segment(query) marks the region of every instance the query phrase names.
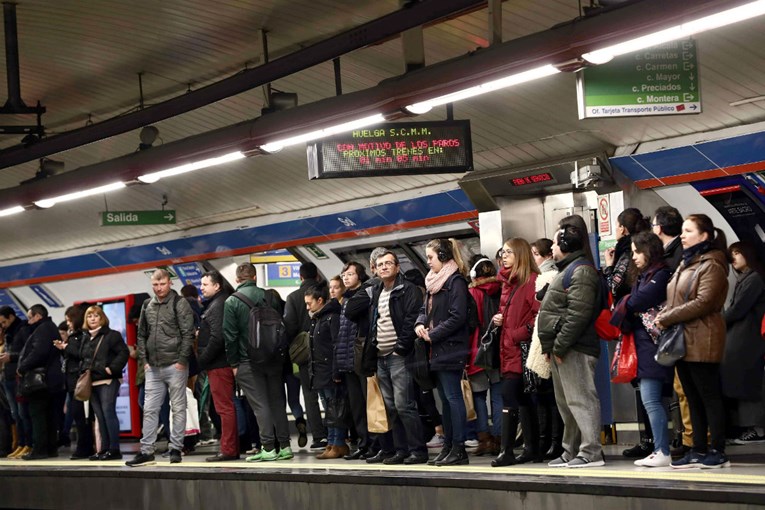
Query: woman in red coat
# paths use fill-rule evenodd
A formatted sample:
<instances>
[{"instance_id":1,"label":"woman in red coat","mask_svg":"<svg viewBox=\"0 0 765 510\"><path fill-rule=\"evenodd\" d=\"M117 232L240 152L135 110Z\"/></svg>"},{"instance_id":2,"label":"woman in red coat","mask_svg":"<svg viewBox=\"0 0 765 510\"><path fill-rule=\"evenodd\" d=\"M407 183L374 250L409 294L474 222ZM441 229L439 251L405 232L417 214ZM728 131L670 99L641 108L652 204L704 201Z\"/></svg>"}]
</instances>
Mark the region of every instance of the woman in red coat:
<instances>
[{"instance_id":1,"label":"woman in red coat","mask_svg":"<svg viewBox=\"0 0 765 510\"><path fill-rule=\"evenodd\" d=\"M505 242L502 252L502 266L498 278L503 284L499 311L493 318L493 323L501 328L500 341L500 367L503 384L502 438L500 455L491 463L495 467L516 464L512 449L519 418L519 410L521 406L531 406L531 401L523 390L523 366L520 343L530 341L539 304L535 297L535 283L539 270L532 256L530 243L520 238L511 238ZM527 449L538 448L538 440L530 440L535 428L538 437L538 422L534 428L535 420L529 419L524 431L524 441ZM534 413L528 413L531 418Z\"/></svg>"}]
</instances>

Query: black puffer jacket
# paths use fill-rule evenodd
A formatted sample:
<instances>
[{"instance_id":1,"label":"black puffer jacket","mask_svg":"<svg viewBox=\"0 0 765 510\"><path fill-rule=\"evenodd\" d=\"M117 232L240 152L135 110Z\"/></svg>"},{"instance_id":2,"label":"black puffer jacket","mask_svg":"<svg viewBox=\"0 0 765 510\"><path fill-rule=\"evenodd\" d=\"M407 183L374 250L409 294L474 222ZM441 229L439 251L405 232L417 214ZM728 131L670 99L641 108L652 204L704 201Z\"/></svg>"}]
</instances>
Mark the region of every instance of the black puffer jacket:
<instances>
[{"instance_id":1,"label":"black puffer jacket","mask_svg":"<svg viewBox=\"0 0 765 510\"><path fill-rule=\"evenodd\" d=\"M63 391L65 387L64 374L62 368L62 360L60 352L54 345L54 340L60 340L60 335L57 326L48 317L28 326L29 336L20 355L17 370L22 375L36 368L46 367L46 380L49 392L53 393Z\"/></svg>"},{"instance_id":2,"label":"black puffer jacket","mask_svg":"<svg viewBox=\"0 0 765 510\"><path fill-rule=\"evenodd\" d=\"M211 299L205 303L203 312L201 316L201 323L198 336L198 360L201 369L206 370L228 367L229 365L226 357L225 344L223 333L223 321L224 305L228 295L221 290Z\"/></svg>"},{"instance_id":3,"label":"black puffer jacket","mask_svg":"<svg viewBox=\"0 0 765 510\"><path fill-rule=\"evenodd\" d=\"M127 346L119 332L103 326L96 333L93 337L87 332L83 340L81 370L91 369L92 381L116 379L121 378L129 356L129 352ZM107 373L106 368L110 370L111 374Z\"/></svg>"},{"instance_id":4,"label":"black puffer jacket","mask_svg":"<svg viewBox=\"0 0 765 510\"><path fill-rule=\"evenodd\" d=\"M468 287L465 279L460 273L454 273L446 282L441 290L433 295L427 294L415 324L421 324L428 328L431 341L431 348L430 369L434 371L445 370L463 370L468 358L470 336L468 331L467 320Z\"/></svg>"},{"instance_id":5,"label":"black puffer jacket","mask_svg":"<svg viewBox=\"0 0 765 510\"><path fill-rule=\"evenodd\" d=\"M333 380L337 375L334 364L335 343L337 339L340 325L340 305L336 300L332 299L318 312L311 319L309 332L311 355L310 368L311 388L315 390L330 388L335 384Z\"/></svg>"},{"instance_id":6,"label":"black puffer jacket","mask_svg":"<svg viewBox=\"0 0 765 510\"><path fill-rule=\"evenodd\" d=\"M15 380L16 376L17 366L20 354L30 333L30 330L26 320L16 317L6 332L5 336L6 346L6 351L9 355L10 359L4 366L3 370L7 381Z\"/></svg>"},{"instance_id":7,"label":"black puffer jacket","mask_svg":"<svg viewBox=\"0 0 765 510\"><path fill-rule=\"evenodd\" d=\"M351 320L344 314L349 301L359 289L345 291L339 322L339 329L335 352L335 370L338 372L354 372L354 347L359 334L359 325L355 322Z\"/></svg>"}]
</instances>

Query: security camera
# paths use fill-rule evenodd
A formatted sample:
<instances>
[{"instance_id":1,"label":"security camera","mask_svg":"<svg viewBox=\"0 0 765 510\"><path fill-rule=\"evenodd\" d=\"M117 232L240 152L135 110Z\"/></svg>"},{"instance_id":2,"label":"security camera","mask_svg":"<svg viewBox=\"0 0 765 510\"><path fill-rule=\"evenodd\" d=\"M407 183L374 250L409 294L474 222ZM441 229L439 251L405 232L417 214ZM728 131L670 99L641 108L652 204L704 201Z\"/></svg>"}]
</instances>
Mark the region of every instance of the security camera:
<instances>
[{"instance_id":1,"label":"security camera","mask_svg":"<svg viewBox=\"0 0 765 510\"><path fill-rule=\"evenodd\" d=\"M570 177L572 183L577 188L585 188L596 184L601 180L602 170L598 164L590 164L586 165L580 166L577 169L571 172Z\"/></svg>"}]
</instances>

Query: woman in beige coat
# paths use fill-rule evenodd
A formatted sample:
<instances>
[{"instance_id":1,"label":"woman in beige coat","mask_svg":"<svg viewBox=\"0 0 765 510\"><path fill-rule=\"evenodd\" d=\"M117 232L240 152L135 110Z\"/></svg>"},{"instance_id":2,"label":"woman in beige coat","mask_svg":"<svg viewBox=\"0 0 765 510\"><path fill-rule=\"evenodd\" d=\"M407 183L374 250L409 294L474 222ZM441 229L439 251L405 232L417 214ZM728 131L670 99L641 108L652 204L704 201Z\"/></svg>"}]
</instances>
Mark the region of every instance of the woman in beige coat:
<instances>
[{"instance_id":1,"label":"woman in beige coat","mask_svg":"<svg viewBox=\"0 0 765 510\"><path fill-rule=\"evenodd\" d=\"M725 414L723 408L719 369L725 347L726 329L722 312L726 297L728 285L727 277L728 269L726 251L727 244L724 233L715 227L708 216L694 213L683 222L681 237L684 258L667 287L667 306L656 319L658 327L663 329L679 323L683 323L686 352L685 357L676 363L676 370L688 400L693 428L693 448L682 459L672 462L671 467L676 469L729 467L730 463L725 454ZM707 428L711 434L711 449L707 449Z\"/></svg>"}]
</instances>

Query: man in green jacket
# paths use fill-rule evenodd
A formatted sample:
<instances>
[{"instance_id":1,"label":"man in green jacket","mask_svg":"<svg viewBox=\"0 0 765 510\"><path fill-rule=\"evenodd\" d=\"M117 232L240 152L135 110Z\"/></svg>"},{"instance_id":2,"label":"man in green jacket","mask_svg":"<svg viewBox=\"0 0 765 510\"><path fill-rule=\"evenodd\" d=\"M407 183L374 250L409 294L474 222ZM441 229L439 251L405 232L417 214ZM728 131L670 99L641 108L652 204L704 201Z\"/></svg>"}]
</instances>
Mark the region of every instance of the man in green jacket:
<instances>
[{"instance_id":1,"label":"man in green jacket","mask_svg":"<svg viewBox=\"0 0 765 510\"><path fill-rule=\"evenodd\" d=\"M286 408L286 397L282 378L283 358L276 356L274 361L254 366L251 362L247 349L249 333L249 306L233 294L228 297L224 305L223 328L227 360L233 369L236 381L244 393L256 417L259 427L263 447L261 452L247 458L248 462L288 460L294 457L290 446L290 438ZM257 305L266 304L281 313L280 307L269 300L265 291L256 285L256 269L251 263L241 263L236 270L237 293L244 295ZM281 450L277 453L275 447L277 440Z\"/></svg>"},{"instance_id":2,"label":"man in green jacket","mask_svg":"<svg viewBox=\"0 0 765 510\"><path fill-rule=\"evenodd\" d=\"M599 437L600 427L600 404L595 384L595 371L600 351L599 341L595 329L595 321L600 311L600 278L585 250L588 242L586 227L583 219L578 216L570 216L561 220L558 233L554 236L553 253L559 272L545 293L538 317L538 332L543 352L551 363L552 377L557 405L564 423L563 454L549 463L550 467L578 468L604 466L604 459ZM586 263L578 262L573 266L568 267L579 259L585 259Z\"/></svg>"}]
</instances>

